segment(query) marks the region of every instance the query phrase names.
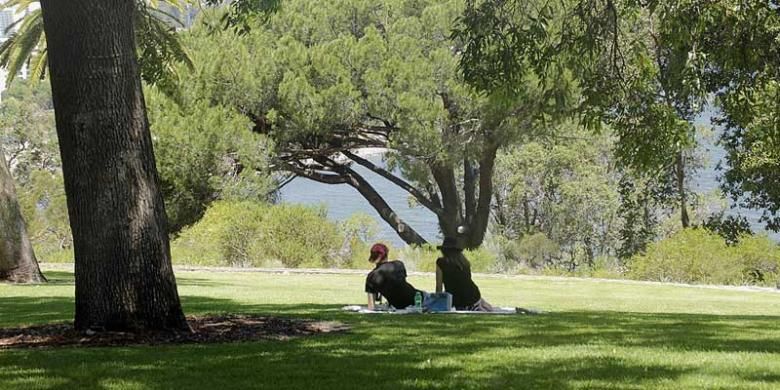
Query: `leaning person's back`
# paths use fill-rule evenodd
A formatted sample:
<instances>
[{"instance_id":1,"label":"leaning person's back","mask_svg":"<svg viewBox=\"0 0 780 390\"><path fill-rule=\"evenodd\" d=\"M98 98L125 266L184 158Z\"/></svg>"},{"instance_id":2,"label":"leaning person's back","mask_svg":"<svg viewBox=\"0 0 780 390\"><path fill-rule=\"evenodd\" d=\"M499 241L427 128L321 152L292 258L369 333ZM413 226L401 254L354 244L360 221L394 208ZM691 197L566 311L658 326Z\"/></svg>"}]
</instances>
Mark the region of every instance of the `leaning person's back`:
<instances>
[{"instance_id":1,"label":"leaning person's back","mask_svg":"<svg viewBox=\"0 0 780 390\"><path fill-rule=\"evenodd\" d=\"M414 304L414 298L417 291L413 286L406 281L407 274L403 262L397 260L384 262L376 265L375 269L370 272L366 280L366 291L378 293L385 297L392 306L398 309L405 308Z\"/></svg>"},{"instance_id":2,"label":"leaning person's back","mask_svg":"<svg viewBox=\"0 0 780 390\"><path fill-rule=\"evenodd\" d=\"M478 287L472 280L471 275L470 265L467 259L461 254L448 254L449 255L437 259L437 266L441 269L444 288L448 293L452 294L453 300L453 306L460 309L471 307L481 299L481 293Z\"/></svg>"}]
</instances>

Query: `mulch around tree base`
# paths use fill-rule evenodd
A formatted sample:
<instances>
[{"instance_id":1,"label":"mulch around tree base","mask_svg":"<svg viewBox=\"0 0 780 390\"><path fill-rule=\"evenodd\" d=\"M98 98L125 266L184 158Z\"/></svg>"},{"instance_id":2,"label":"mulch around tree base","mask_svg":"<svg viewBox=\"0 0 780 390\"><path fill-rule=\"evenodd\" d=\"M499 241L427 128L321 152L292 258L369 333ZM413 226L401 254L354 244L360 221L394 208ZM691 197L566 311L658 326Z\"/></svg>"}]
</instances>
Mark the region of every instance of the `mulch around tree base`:
<instances>
[{"instance_id":1,"label":"mulch around tree base","mask_svg":"<svg viewBox=\"0 0 780 390\"><path fill-rule=\"evenodd\" d=\"M90 347L195 343L220 343L262 340L284 340L292 338L319 334L349 331L349 327L339 322L322 322L250 315L221 315L217 316L189 316L188 320L193 332L171 331L150 331L138 333L103 331L76 331L71 323L60 323L17 328L0 329L0 349L23 348L82 346Z\"/></svg>"}]
</instances>

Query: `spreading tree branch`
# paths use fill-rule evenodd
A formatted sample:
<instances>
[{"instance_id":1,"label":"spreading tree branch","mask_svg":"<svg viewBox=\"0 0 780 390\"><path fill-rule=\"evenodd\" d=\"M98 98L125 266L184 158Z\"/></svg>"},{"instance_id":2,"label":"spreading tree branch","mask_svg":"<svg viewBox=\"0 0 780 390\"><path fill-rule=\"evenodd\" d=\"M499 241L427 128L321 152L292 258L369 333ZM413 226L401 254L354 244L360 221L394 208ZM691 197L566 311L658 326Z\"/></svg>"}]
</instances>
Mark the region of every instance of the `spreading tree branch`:
<instances>
[{"instance_id":1,"label":"spreading tree branch","mask_svg":"<svg viewBox=\"0 0 780 390\"><path fill-rule=\"evenodd\" d=\"M376 165L370 161L355 154L349 151L341 151L344 155L353 161L375 173L403 189L411 195L422 205L436 214L439 215L443 213L443 211L440 206L436 204L421 191L402 179L396 176L390 172Z\"/></svg>"},{"instance_id":2,"label":"spreading tree branch","mask_svg":"<svg viewBox=\"0 0 780 390\"><path fill-rule=\"evenodd\" d=\"M338 174L328 174L320 172L316 169L305 167L293 162L280 161L279 164L280 168L296 174L296 175L307 178L311 180L326 184L344 184L348 182L348 180L346 176Z\"/></svg>"}]
</instances>

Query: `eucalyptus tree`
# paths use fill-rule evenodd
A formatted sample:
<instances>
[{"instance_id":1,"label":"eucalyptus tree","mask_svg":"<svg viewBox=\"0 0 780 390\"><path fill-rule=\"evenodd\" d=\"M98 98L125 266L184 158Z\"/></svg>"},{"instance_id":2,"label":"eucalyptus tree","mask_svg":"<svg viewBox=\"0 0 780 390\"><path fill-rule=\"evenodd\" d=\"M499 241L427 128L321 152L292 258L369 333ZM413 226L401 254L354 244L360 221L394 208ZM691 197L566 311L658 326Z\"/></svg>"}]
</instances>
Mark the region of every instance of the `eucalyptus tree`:
<instances>
[{"instance_id":1,"label":"eucalyptus tree","mask_svg":"<svg viewBox=\"0 0 780 390\"><path fill-rule=\"evenodd\" d=\"M703 83L704 62L699 42L680 39L680 29L663 22L664 15L624 6L627 2L592 0L566 2L540 9L538 13L545 32L541 34L515 27L518 2L471 2L463 17L465 28L457 32L468 42L461 66L467 79L479 88L489 90L503 79L511 82L525 65L549 69L547 62L559 63L571 71L582 91L582 99L578 111L585 123L598 129L604 123L620 138L615 145L615 153L625 170L639 176L636 180L653 183L662 203L675 199L682 227L691 225L688 209L692 202L688 179L696 168L695 150L697 142L694 120L704 109L708 93ZM543 46L530 64L519 63L529 45ZM488 25L502 26L490 31L486 30ZM498 67L502 72L484 66Z\"/></svg>"},{"instance_id":2,"label":"eucalyptus tree","mask_svg":"<svg viewBox=\"0 0 780 390\"><path fill-rule=\"evenodd\" d=\"M181 307L171 264L168 230L146 113L136 49L133 22L138 11L135 0L43 0L41 6L47 41L47 53L70 223L72 228L75 260L75 328L80 329L138 330L170 328L189 329Z\"/></svg>"},{"instance_id":3,"label":"eucalyptus tree","mask_svg":"<svg viewBox=\"0 0 780 390\"><path fill-rule=\"evenodd\" d=\"M387 1L347 0L334 2L283 1L274 14L251 20L242 31L203 28L192 33L188 45L199 48L192 53L196 68L191 80L182 79L180 85L185 102L205 101L230 107L252 119L254 132L270 135L276 145L275 167L318 182L351 185L408 244L421 244L426 241L394 211L372 185L352 167L360 165L408 192L412 201L436 214L443 234L459 238L467 248L481 245L488 227L493 191L493 175L498 149L519 141L523 135L546 130L559 113L568 109L570 86L564 74L547 76L548 88L539 88L535 73L528 73L525 87L516 93L500 92L486 97L465 84L457 69L461 43L450 35L463 5L457 1ZM385 150L385 164L374 164L358 152L369 147ZM205 23L218 26L221 20L217 15ZM219 47L224 55L211 54ZM457 232L459 226L466 228L462 235Z\"/></svg>"},{"instance_id":4,"label":"eucalyptus tree","mask_svg":"<svg viewBox=\"0 0 780 390\"><path fill-rule=\"evenodd\" d=\"M780 113L777 109L779 73L777 64L780 57L780 6L777 0L750 2L735 0L701 1L697 0L651 1L621 0L570 0L540 8L538 22L546 33L516 27L513 10L525 2L515 1L469 1L463 16L465 27L459 33L467 43L461 63L466 79L473 85L488 91L503 82L516 83L528 65L549 69L548 63L561 63L571 71L581 88L584 97L578 110L584 122L597 127L607 122L621 135L616 151L626 165L646 174L662 172L664 166L672 167L676 183L671 183L683 212L687 197L684 190L687 151L695 144L695 130L690 123L711 96L722 111L721 122L727 126L722 141L729 154L723 188L745 206L765 209L764 219L770 229L780 229L780 194L777 175ZM529 42L543 50L532 50L536 60L527 65ZM688 224L685 212L681 216L682 225Z\"/></svg>"},{"instance_id":5,"label":"eucalyptus tree","mask_svg":"<svg viewBox=\"0 0 780 390\"><path fill-rule=\"evenodd\" d=\"M0 175L0 188L2 188L0 220L0 244L3 248L0 263L0 280L20 282L39 282L45 280L41 277L30 235L31 229L36 230L36 226L30 226L23 216L26 209L20 204L14 178L22 184L31 183L37 171L55 169L59 160L55 142L52 142L54 121L53 112L47 92L44 87L32 89L17 82L4 92L4 99L0 108L0 148L6 153L0 153L0 163L2 171Z\"/></svg>"},{"instance_id":6,"label":"eucalyptus tree","mask_svg":"<svg viewBox=\"0 0 780 390\"><path fill-rule=\"evenodd\" d=\"M558 256L560 260L566 260L572 269L580 262L592 265L598 256L616 256L619 246L619 232L624 226L618 213L620 203L619 184L621 176L615 167L612 151L613 137L609 134L593 135L575 123L569 122L557 129L563 136L554 135L533 140L506 150L499 154L494 207L494 216L502 236L522 242L540 234L555 244L559 253L568 257Z\"/></svg>"},{"instance_id":7,"label":"eucalyptus tree","mask_svg":"<svg viewBox=\"0 0 780 390\"><path fill-rule=\"evenodd\" d=\"M22 216L16 196L13 180L1 146L0 147L0 221L3 221L0 225L0 281L30 283L46 281L41 272L31 243L27 231L26 224Z\"/></svg>"}]
</instances>

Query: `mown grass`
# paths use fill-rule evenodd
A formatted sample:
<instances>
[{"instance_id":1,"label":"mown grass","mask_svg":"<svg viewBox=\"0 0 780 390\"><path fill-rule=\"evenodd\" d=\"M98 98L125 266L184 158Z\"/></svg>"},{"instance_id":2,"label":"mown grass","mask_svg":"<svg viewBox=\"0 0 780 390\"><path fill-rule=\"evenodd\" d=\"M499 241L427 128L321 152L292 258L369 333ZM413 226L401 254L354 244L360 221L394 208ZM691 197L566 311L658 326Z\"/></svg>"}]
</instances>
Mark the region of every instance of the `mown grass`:
<instances>
[{"instance_id":1,"label":"mown grass","mask_svg":"<svg viewBox=\"0 0 780 390\"><path fill-rule=\"evenodd\" d=\"M538 316L362 315L340 311L342 305L364 303L361 275L285 275L281 274L180 272L177 278L185 309L190 314L223 312L272 314L282 316L336 320L352 325L352 332L291 340L233 344L106 348L80 348L0 351L0 389L245 389L472 389L549 388L553 389L662 388L780 388L780 293L752 292L581 280L532 278L478 279L485 297L496 305L534 307L547 311ZM66 272L48 272L52 282L45 286L0 286L0 327L70 320L73 308L72 275ZM412 283L425 290L433 287L430 278L412 277Z\"/></svg>"}]
</instances>

